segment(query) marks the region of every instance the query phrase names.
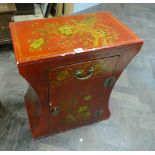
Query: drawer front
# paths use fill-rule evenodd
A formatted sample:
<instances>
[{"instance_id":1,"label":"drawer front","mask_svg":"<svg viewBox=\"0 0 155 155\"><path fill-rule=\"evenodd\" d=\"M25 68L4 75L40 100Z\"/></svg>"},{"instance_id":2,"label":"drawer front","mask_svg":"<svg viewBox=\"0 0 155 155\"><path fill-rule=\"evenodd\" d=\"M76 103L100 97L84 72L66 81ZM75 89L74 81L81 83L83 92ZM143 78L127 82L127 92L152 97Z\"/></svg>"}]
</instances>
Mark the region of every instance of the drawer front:
<instances>
[{"instance_id":1,"label":"drawer front","mask_svg":"<svg viewBox=\"0 0 155 155\"><path fill-rule=\"evenodd\" d=\"M115 68L116 64L118 60L118 56L113 56L115 57L110 57L91 61L59 67L49 70L49 85L50 107L50 124L51 130L59 130L72 127L77 125L81 123L87 123L94 120L94 119L98 119L98 111L103 111L102 106L104 103L104 95L105 91L104 82L107 78L111 76Z\"/></svg>"},{"instance_id":2,"label":"drawer front","mask_svg":"<svg viewBox=\"0 0 155 155\"><path fill-rule=\"evenodd\" d=\"M50 84L51 87L55 87L63 85L68 83L75 82L80 80L79 78L81 77L81 81L82 79L85 80L90 79L105 75L110 74L112 73L115 67L116 63L118 59L118 56L113 57L105 58L102 59L91 61L80 63L75 64L62 67L58 67L50 70L49 78ZM81 71L81 75L80 77L80 73ZM79 76L78 74L79 71Z\"/></svg>"}]
</instances>

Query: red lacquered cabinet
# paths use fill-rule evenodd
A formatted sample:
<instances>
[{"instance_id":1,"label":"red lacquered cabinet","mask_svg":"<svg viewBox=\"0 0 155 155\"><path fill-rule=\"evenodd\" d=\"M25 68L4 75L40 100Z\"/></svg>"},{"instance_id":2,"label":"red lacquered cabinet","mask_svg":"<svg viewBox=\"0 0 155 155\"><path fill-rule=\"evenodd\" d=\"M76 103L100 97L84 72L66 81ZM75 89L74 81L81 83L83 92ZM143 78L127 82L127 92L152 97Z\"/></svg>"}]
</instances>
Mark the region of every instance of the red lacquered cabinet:
<instances>
[{"instance_id":1,"label":"red lacquered cabinet","mask_svg":"<svg viewBox=\"0 0 155 155\"><path fill-rule=\"evenodd\" d=\"M14 22L10 23L10 27L17 64L19 72L29 83L29 87L25 97L25 102L27 110L29 122L33 138L38 138L49 134L53 134L99 121L104 120L109 118L110 114L108 103L111 92L114 85L126 66L139 51L144 41L139 38L123 24L109 13L105 12L99 12L97 13L92 13L48 19L42 19L30 21L18 22Z\"/></svg>"}]
</instances>

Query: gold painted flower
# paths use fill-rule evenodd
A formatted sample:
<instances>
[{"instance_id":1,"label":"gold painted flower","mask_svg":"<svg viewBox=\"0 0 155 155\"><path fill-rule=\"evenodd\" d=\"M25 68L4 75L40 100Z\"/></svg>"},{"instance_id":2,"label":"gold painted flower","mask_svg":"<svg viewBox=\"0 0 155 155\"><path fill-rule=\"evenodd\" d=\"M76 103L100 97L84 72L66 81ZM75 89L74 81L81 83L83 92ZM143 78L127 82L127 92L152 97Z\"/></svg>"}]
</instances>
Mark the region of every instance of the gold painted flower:
<instances>
[{"instance_id":1,"label":"gold painted flower","mask_svg":"<svg viewBox=\"0 0 155 155\"><path fill-rule=\"evenodd\" d=\"M82 118L87 119L90 117L90 113L88 107L86 106L80 106L77 111L80 115Z\"/></svg>"},{"instance_id":2,"label":"gold painted flower","mask_svg":"<svg viewBox=\"0 0 155 155\"><path fill-rule=\"evenodd\" d=\"M70 35L74 32L72 32L72 27L68 25L65 25L60 27L57 29L61 32L60 33L67 35Z\"/></svg>"},{"instance_id":3,"label":"gold painted flower","mask_svg":"<svg viewBox=\"0 0 155 155\"><path fill-rule=\"evenodd\" d=\"M30 41L30 46L32 50L36 50L41 48L45 43L45 40L42 38L37 39L32 41Z\"/></svg>"},{"instance_id":4,"label":"gold painted flower","mask_svg":"<svg viewBox=\"0 0 155 155\"><path fill-rule=\"evenodd\" d=\"M88 95L84 97L84 100L88 101L91 100L92 96L90 95Z\"/></svg>"},{"instance_id":5,"label":"gold painted flower","mask_svg":"<svg viewBox=\"0 0 155 155\"><path fill-rule=\"evenodd\" d=\"M66 71L62 71L59 73L58 74L56 78L58 81L64 80L70 77L70 73L69 75L68 71L64 70Z\"/></svg>"}]
</instances>

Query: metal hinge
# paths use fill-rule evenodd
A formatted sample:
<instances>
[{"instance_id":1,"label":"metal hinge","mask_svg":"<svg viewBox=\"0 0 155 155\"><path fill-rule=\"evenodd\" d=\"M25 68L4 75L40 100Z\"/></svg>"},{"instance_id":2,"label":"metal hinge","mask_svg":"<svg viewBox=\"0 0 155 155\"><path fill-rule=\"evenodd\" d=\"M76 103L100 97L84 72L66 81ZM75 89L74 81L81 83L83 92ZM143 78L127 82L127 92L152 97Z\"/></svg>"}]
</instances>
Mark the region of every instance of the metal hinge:
<instances>
[{"instance_id":1,"label":"metal hinge","mask_svg":"<svg viewBox=\"0 0 155 155\"><path fill-rule=\"evenodd\" d=\"M108 88L113 87L116 81L116 78L114 77L110 78L109 78L104 81L104 87Z\"/></svg>"},{"instance_id":2,"label":"metal hinge","mask_svg":"<svg viewBox=\"0 0 155 155\"><path fill-rule=\"evenodd\" d=\"M96 114L96 118L98 118L102 116L103 112L103 110L101 109L99 110L97 110L95 116Z\"/></svg>"}]
</instances>

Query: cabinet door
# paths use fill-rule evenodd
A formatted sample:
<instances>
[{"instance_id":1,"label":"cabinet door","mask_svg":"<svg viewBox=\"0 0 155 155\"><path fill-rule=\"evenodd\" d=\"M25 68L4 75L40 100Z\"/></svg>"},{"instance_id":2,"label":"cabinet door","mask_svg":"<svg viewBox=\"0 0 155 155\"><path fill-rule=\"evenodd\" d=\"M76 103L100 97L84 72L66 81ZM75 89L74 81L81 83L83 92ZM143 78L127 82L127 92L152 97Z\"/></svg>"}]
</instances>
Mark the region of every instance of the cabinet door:
<instances>
[{"instance_id":1,"label":"cabinet door","mask_svg":"<svg viewBox=\"0 0 155 155\"><path fill-rule=\"evenodd\" d=\"M94 60L65 66L58 67L50 70L49 73L49 86L50 108L50 127L52 131L62 130L68 128L76 127L81 125L79 124L87 124L96 120L100 118L99 112L104 112L104 109L101 108L104 103L104 96L106 89L104 86L105 79L112 76L112 74L115 68L116 64L118 60L118 56L113 56L115 57L111 57Z\"/></svg>"}]
</instances>

